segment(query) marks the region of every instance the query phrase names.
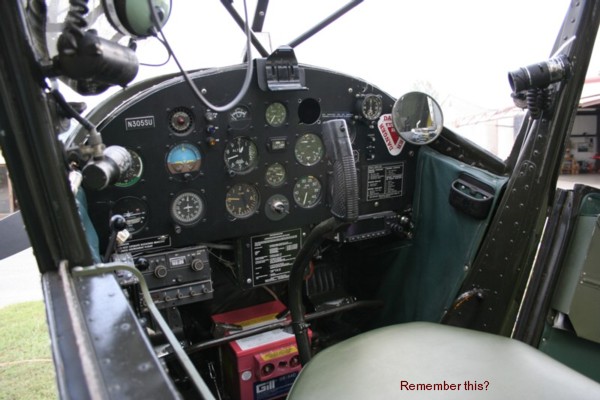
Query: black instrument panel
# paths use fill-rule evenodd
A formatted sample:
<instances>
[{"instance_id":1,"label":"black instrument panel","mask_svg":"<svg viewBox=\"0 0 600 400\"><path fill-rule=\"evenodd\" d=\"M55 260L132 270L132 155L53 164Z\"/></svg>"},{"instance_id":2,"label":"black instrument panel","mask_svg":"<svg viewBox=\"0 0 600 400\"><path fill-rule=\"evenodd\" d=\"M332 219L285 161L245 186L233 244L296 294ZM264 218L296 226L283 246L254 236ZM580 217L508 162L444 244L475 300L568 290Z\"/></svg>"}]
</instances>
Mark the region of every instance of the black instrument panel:
<instances>
[{"instance_id":1,"label":"black instrument panel","mask_svg":"<svg viewBox=\"0 0 600 400\"><path fill-rule=\"evenodd\" d=\"M101 249L105 247L109 236L108 221L117 212L125 217L131 237L120 250L135 253L169 247L177 248L204 242L238 238L305 227L329 218L329 167L321 133L321 123L331 119L346 119L355 156L361 196L359 206L361 216L392 211L402 212L410 207L414 188L417 147L402 142L391 127L390 113L395 99L366 82L330 71L304 66L307 90L272 92L261 91L254 77L249 90L240 103L227 112L215 112L197 100L182 78L172 78L138 92L134 86L128 100L116 107L99 126L105 145L121 145L131 152L134 165L125 177L114 186L99 192L88 192L89 213L100 238ZM194 73L193 80L212 102L223 104L233 98L241 86L245 72L244 66Z\"/></svg>"}]
</instances>

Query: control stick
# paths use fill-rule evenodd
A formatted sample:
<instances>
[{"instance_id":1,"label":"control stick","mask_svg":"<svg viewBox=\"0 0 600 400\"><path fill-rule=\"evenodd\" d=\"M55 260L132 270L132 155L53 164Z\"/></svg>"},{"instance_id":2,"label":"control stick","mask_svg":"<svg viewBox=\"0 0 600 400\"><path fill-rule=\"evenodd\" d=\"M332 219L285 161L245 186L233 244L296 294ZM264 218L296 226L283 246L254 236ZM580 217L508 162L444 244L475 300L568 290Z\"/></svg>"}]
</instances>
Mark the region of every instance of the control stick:
<instances>
[{"instance_id":1,"label":"control stick","mask_svg":"<svg viewBox=\"0 0 600 400\"><path fill-rule=\"evenodd\" d=\"M112 254L113 253L118 234L125 229L126 229L127 225L125 218L121 214L116 214L111 217L109 224L110 235L108 243L104 257L104 262L109 262L109 259Z\"/></svg>"}]
</instances>

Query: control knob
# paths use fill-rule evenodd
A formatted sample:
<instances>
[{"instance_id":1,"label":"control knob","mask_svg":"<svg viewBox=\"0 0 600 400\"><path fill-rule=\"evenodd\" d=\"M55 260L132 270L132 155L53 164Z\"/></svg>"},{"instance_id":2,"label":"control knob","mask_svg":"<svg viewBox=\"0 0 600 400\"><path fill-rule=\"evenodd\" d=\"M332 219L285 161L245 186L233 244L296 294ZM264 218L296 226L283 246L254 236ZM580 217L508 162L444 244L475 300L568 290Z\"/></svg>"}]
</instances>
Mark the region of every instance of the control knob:
<instances>
[{"instance_id":1,"label":"control knob","mask_svg":"<svg viewBox=\"0 0 600 400\"><path fill-rule=\"evenodd\" d=\"M166 277L168 272L166 266L160 264L156 266L154 270L154 274L157 278L161 279Z\"/></svg>"},{"instance_id":2,"label":"control knob","mask_svg":"<svg viewBox=\"0 0 600 400\"><path fill-rule=\"evenodd\" d=\"M197 271L201 271L204 267L204 262L200 259L194 259L191 264L191 266L192 270Z\"/></svg>"}]
</instances>

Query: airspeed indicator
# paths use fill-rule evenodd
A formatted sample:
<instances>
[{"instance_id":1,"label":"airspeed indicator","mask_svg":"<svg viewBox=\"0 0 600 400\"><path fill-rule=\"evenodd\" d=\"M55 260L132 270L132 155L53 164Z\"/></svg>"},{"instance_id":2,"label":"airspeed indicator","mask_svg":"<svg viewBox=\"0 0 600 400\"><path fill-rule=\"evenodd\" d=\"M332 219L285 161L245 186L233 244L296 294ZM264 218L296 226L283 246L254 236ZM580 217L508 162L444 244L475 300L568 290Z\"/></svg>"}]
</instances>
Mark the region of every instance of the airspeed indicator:
<instances>
[{"instance_id":1,"label":"airspeed indicator","mask_svg":"<svg viewBox=\"0 0 600 400\"><path fill-rule=\"evenodd\" d=\"M300 178L295 184L293 192L293 198L297 205L303 208L310 208L315 206L319 201L321 197L322 186L319 180L313 176L309 175Z\"/></svg>"}]
</instances>

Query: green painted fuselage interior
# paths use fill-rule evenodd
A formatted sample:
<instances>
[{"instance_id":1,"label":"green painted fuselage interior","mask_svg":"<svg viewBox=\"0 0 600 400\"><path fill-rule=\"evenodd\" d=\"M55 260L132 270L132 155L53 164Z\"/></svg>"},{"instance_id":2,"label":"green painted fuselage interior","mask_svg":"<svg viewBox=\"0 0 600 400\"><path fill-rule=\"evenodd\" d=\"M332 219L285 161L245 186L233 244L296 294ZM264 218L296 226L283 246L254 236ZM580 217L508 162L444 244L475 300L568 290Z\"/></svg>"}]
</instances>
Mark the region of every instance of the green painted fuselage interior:
<instances>
[{"instance_id":1,"label":"green painted fuselage interior","mask_svg":"<svg viewBox=\"0 0 600 400\"><path fill-rule=\"evenodd\" d=\"M600 382L600 326L599 314L600 310L600 249L600 193L590 193L582 198L574 228L562 266L557 288L552 300L553 324L546 324L539 347L545 353L593 379Z\"/></svg>"}]
</instances>

